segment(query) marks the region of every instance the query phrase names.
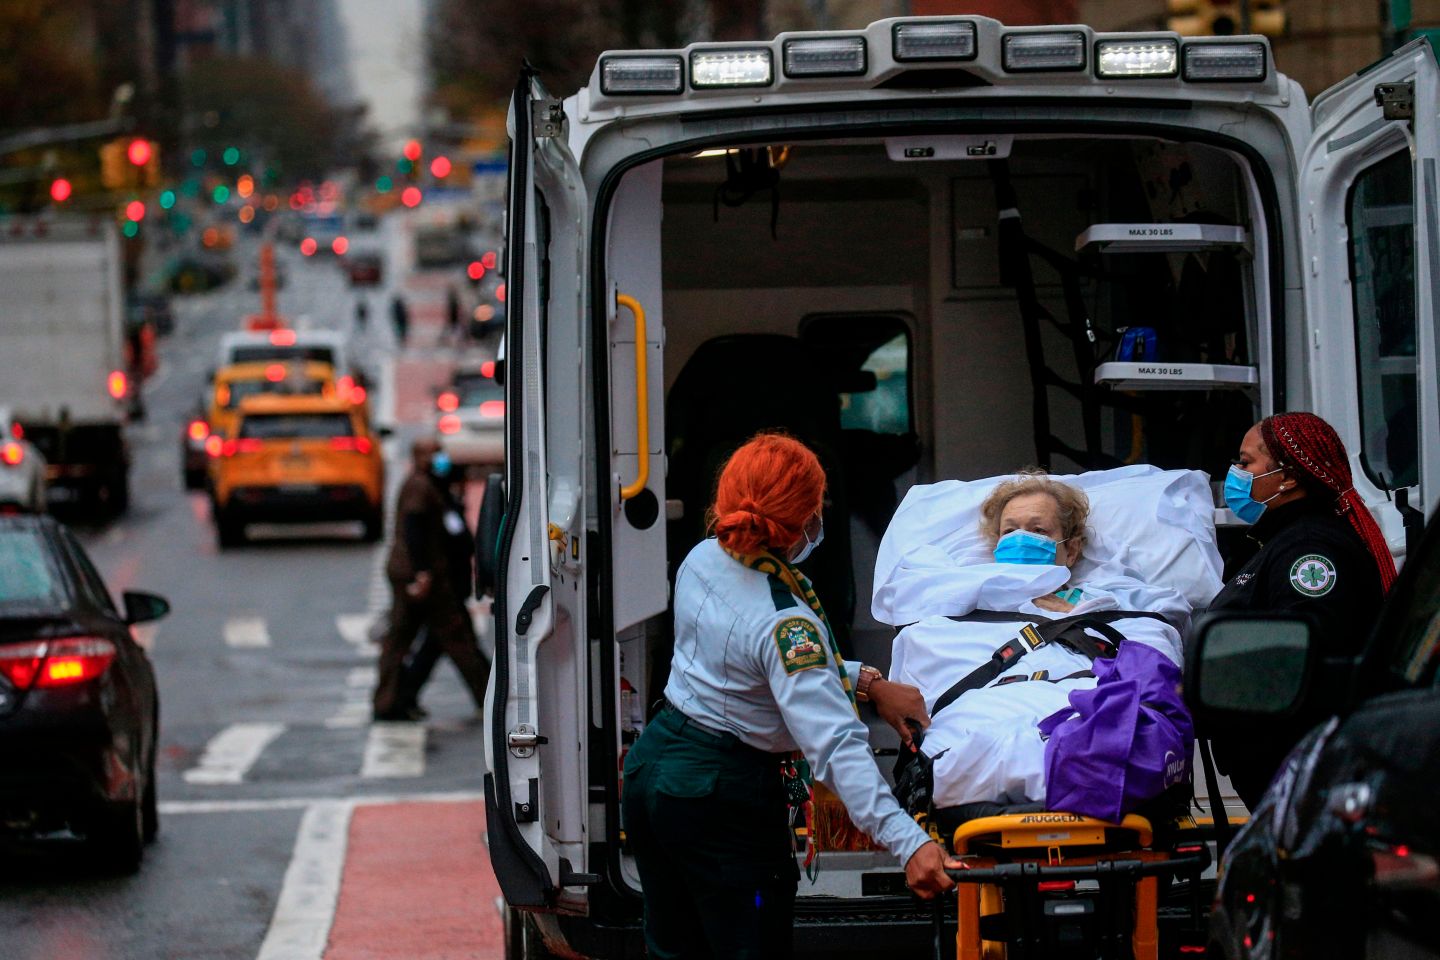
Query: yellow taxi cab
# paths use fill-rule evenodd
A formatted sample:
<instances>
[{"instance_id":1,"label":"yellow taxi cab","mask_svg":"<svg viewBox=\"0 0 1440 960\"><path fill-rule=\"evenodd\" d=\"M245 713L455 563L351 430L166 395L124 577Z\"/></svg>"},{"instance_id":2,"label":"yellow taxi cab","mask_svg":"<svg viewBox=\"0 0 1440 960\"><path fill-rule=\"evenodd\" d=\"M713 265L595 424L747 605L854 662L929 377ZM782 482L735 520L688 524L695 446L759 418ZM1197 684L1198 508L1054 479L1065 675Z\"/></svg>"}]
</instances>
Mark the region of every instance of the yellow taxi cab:
<instances>
[{"instance_id":1,"label":"yellow taxi cab","mask_svg":"<svg viewBox=\"0 0 1440 960\"><path fill-rule=\"evenodd\" d=\"M212 514L221 548L244 542L247 522L278 522L360 521L365 541L377 541L383 533L384 464L379 441L358 407L337 398L261 394L242 400L232 428L207 447L211 456Z\"/></svg>"},{"instance_id":2,"label":"yellow taxi cab","mask_svg":"<svg viewBox=\"0 0 1440 960\"><path fill-rule=\"evenodd\" d=\"M184 484L188 490L203 487L212 460L209 447L217 447L232 430L241 402L249 397L264 394L295 396L345 397L343 378L337 378L332 365L322 361L272 361L235 363L219 368L203 399L204 408L186 424L181 437Z\"/></svg>"}]
</instances>

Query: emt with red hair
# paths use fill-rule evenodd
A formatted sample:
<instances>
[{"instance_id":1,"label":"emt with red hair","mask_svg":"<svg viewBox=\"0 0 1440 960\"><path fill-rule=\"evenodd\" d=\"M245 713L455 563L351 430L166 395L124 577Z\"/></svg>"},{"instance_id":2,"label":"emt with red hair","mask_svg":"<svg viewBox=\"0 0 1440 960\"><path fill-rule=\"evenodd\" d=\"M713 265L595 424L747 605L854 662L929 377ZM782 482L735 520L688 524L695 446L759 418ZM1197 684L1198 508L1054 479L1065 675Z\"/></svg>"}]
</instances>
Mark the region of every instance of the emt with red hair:
<instances>
[{"instance_id":1,"label":"emt with red hair","mask_svg":"<svg viewBox=\"0 0 1440 960\"><path fill-rule=\"evenodd\" d=\"M797 566L823 538L824 473L815 455L799 441L779 434L759 434L737 450L722 469L712 510L713 536L692 549L677 574L674 592L675 646L665 705L626 757L622 814L643 885L645 941L651 958L701 957L764 958L791 956L793 904L799 877L788 810L805 805L808 789L792 755L801 752L814 776L838 794L855 824L905 864L907 884L927 899L954 885L944 872L945 853L898 805L876 765L858 703L866 699L902 731L904 715L928 722L918 690L866 673L862 698L854 669L842 660L819 599Z\"/></svg>"},{"instance_id":2,"label":"emt with red hair","mask_svg":"<svg viewBox=\"0 0 1440 960\"><path fill-rule=\"evenodd\" d=\"M1232 578L1212 603L1209 610L1274 611L1307 611L1313 616L1324 656L1357 656L1376 619L1383 599L1396 577L1396 567L1379 527L1354 489L1347 451L1333 426L1311 412L1289 412L1267 417L1247 432L1225 482L1225 502L1240 520L1252 525L1248 535L1260 548ZM1240 740L1215 742L1216 762L1229 776L1239 795L1253 811L1285 756L1307 729L1324 717L1300 717L1282 729L1257 730Z\"/></svg>"}]
</instances>

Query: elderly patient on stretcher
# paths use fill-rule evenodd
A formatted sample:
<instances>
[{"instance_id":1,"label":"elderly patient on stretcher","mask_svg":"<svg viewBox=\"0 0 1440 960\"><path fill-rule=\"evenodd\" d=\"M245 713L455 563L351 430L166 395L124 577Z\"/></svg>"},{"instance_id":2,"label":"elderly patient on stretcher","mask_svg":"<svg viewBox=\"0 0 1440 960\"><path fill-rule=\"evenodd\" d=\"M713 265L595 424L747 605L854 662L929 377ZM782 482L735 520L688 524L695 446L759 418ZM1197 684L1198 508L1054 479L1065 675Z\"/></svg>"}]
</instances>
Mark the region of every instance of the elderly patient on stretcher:
<instances>
[{"instance_id":1,"label":"elderly patient on stretcher","mask_svg":"<svg viewBox=\"0 0 1440 960\"><path fill-rule=\"evenodd\" d=\"M932 717L918 759L932 771L931 802L936 809L983 802L1006 805L1031 803L1114 821L1187 779L1193 741L1191 720L1181 698L1182 634L1195 607L1204 605L1220 586L1208 494L1202 475L1144 467L1084 474L1068 482L1034 471L1003 480L915 488L897 513L877 563L875 616L903 626L894 641L890 679L919 687ZM959 521L969 528L946 532L946 523Z\"/></svg>"}]
</instances>

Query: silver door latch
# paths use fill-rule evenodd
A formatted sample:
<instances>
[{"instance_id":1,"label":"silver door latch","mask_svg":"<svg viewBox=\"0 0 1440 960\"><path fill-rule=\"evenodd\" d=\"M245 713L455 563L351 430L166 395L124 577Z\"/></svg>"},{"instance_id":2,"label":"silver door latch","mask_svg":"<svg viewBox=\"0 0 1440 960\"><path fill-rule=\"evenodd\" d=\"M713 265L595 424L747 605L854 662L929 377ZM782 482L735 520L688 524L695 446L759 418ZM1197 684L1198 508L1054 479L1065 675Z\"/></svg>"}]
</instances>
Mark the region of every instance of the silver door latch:
<instances>
[{"instance_id":1,"label":"silver door latch","mask_svg":"<svg viewBox=\"0 0 1440 960\"><path fill-rule=\"evenodd\" d=\"M537 138L553 138L561 135L565 119L562 101L554 99L531 100L531 115L533 135Z\"/></svg>"},{"instance_id":2,"label":"silver door latch","mask_svg":"<svg viewBox=\"0 0 1440 960\"><path fill-rule=\"evenodd\" d=\"M1415 105L1414 82L1378 83L1374 89L1375 103L1382 108L1382 115L1385 120L1414 120Z\"/></svg>"},{"instance_id":3,"label":"silver door latch","mask_svg":"<svg viewBox=\"0 0 1440 960\"><path fill-rule=\"evenodd\" d=\"M531 724L520 724L507 734L507 744L513 754L519 758L527 758L533 755L536 747L548 743L548 739L539 735L537 731Z\"/></svg>"}]
</instances>

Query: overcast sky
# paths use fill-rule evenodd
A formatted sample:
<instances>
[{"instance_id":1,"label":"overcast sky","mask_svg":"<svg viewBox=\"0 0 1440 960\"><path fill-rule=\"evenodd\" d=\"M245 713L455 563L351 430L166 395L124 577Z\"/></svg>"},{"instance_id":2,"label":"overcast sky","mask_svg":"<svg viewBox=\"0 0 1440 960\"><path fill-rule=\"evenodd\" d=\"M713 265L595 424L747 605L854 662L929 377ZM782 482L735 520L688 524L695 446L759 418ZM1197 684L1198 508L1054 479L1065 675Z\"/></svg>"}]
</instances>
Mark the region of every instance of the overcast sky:
<instances>
[{"instance_id":1,"label":"overcast sky","mask_svg":"<svg viewBox=\"0 0 1440 960\"><path fill-rule=\"evenodd\" d=\"M387 143L394 145L418 130L421 119L419 103L423 80L423 51L422 0L339 0L340 13L345 22L353 76L359 98L369 105L372 123Z\"/></svg>"}]
</instances>

